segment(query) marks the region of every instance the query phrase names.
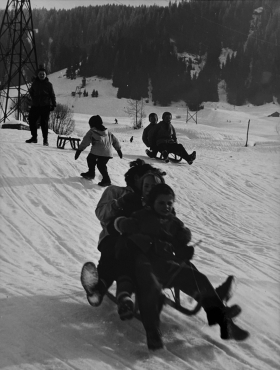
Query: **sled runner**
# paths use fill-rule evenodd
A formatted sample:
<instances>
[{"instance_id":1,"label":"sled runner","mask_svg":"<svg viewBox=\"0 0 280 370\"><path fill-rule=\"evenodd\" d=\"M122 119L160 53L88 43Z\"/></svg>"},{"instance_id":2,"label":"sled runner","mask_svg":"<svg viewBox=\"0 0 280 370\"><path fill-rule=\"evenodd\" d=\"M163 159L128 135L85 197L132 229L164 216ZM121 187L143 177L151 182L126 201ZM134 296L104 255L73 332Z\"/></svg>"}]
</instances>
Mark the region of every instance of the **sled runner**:
<instances>
[{"instance_id":1,"label":"sled runner","mask_svg":"<svg viewBox=\"0 0 280 370\"><path fill-rule=\"evenodd\" d=\"M182 159L182 157L181 156L177 154L171 153L168 154L168 160L165 160L164 157L163 152L158 152L156 157L151 157L148 153L150 152L148 149L145 151L149 158L153 158L161 160L166 162L167 164L170 160L171 161L175 163L179 163Z\"/></svg>"},{"instance_id":2,"label":"sled runner","mask_svg":"<svg viewBox=\"0 0 280 370\"><path fill-rule=\"evenodd\" d=\"M196 303L195 307L191 308L185 307L181 304L181 300L180 291L178 288L171 288L170 291L172 298L166 294L165 293L165 298L164 303L174 308L180 312L188 316L194 315L199 312L202 306L202 299L201 299ZM141 321L141 317L138 308L137 300L137 296L135 296L135 304L134 317ZM114 294L113 294L109 291L108 290L106 294L110 300L117 304L117 300Z\"/></svg>"},{"instance_id":3,"label":"sled runner","mask_svg":"<svg viewBox=\"0 0 280 370\"><path fill-rule=\"evenodd\" d=\"M177 154L171 153L168 154L168 159L171 161L175 163L179 163L182 159L182 157ZM157 153L156 159L164 160L163 155L163 154L161 151L158 155Z\"/></svg>"},{"instance_id":4,"label":"sled runner","mask_svg":"<svg viewBox=\"0 0 280 370\"><path fill-rule=\"evenodd\" d=\"M86 262L83 266L81 273L81 283L87 294L87 298L89 303L93 306L99 306L102 301L102 297L100 300L100 293L98 290L93 294L94 290L98 283L98 274L96 266L93 262ZM195 307L191 308L187 308L181 304L181 297L179 288L164 288L163 286L162 292L165 296L163 303L167 304L182 313L189 316L196 314L202 306L202 301L203 297L201 295L197 297ZM141 320L139 311L138 309L137 294L134 294L135 298L135 303L134 316L140 320ZM178 270L176 271L168 282L166 286L170 286L171 282L180 271L182 266L185 265L183 261ZM107 290L106 294L110 300L117 304L117 300L115 296L112 292L108 291ZM190 297L187 294L186 297Z\"/></svg>"}]
</instances>

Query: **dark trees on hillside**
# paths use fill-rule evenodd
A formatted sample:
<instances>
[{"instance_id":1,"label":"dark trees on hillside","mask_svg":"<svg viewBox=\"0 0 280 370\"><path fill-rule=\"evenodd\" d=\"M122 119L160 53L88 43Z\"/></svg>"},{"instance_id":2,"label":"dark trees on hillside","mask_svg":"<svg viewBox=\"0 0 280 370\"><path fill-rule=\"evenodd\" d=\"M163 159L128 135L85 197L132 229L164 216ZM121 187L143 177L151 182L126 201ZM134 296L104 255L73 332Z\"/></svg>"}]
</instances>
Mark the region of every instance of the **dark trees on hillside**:
<instances>
[{"instance_id":1,"label":"dark trees on hillside","mask_svg":"<svg viewBox=\"0 0 280 370\"><path fill-rule=\"evenodd\" d=\"M218 84L221 79L225 78L228 101L237 104L242 104L247 101L257 104L270 101L273 95L279 98L280 92L279 74L280 56L280 25L278 19L280 11L279 3L272 0L235 0L209 1L193 0L189 2L173 3L166 7L152 6L133 7L120 5L113 5L80 7L69 10L59 10L33 9L34 28L38 29L36 40L38 59L45 62L50 72L66 68L79 69L82 76L96 75L113 80L113 85L118 87L118 97L137 99L148 97L148 85L151 84L153 103L168 105L171 101L182 100L187 102L218 101ZM193 53L205 61L202 72L196 77L190 78L191 64L187 66L177 54L184 52ZM218 58L222 47L231 49L237 52L221 69Z\"/></svg>"}]
</instances>

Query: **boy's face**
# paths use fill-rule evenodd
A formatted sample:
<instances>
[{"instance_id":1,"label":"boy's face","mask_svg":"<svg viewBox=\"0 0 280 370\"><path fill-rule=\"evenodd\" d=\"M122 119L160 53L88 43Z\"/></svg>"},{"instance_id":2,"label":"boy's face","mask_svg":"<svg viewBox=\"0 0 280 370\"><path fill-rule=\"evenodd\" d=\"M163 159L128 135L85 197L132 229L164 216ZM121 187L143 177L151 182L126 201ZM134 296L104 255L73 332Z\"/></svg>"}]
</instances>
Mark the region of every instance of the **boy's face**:
<instances>
[{"instance_id":1,"label":"boy's face","mask_svg":"<svg viewBox=\"0 0 280 370\"><path fill-rule=\"evenodd\" d=\"M147 200L148 195L153 187L157 184L161 182L160 181L157 177L152 176L148 176L146 177L145 177L143 182L142 189L142 195L145 201L146 200Z\"/></svg>"},{"instance_id":2,"label":"boy's face","mask_svg":"<svg viewBox=\"0 0 280 370\"><path fill-rule=\"evenodd\" d=\"M153 207L156 213L160 215L161 216L166 217L171 214L173 207L174 203L174 199L172 195L171 194L167 195L163 194L160 194L156 199Z\"/></svg>"},{"instance_id":3,"label":"boy's face","mask_svg":"<svg viewBox=\"0 0 280 370\"><path fill-rule=\"evenodd\" d=\"M167 123L171 123L172 117L172 116L168 114L164 116L163 121L163 122Z\"/></svg>"},{"instance_id":4,"label":"boy's face","mask_svg":"<svg viewBox=\"0 0 280 370\"><path fill-rule=\"evenodd\" d=\"M157 123L158 119L157 120L157 116L153 115L152 116L151 115L149 119L150 123Z\"/></svg>"},{"instance_id":5,"label":"boy's face","mask_svg":"<svg viewBox=\"0 0 280 370\"><path fill-rule=\"evenodd\" d=\"M38 76L40 80L44 80L46 76L46 73L43 71L39 71Z\"/></svg>"}]
</instances>

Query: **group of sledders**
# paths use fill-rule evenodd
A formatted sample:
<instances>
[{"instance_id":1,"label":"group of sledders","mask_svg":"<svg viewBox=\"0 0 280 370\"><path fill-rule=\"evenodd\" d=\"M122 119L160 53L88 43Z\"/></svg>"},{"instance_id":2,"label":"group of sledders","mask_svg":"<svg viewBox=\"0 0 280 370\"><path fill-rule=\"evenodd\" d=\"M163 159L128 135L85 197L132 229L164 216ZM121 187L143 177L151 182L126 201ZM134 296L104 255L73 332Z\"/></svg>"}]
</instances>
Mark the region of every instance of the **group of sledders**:
<instances>
[{"instance_id":1,"label":"group of sledders","mask_svg":"<svg viewBox=\"0 0 280 370\"><path fill-rule=\"evenodd\" d=\"M121 145L118 140L104 125L100 115L90 117L89 123L90 130L86 133L75 154L76 161L87 146L91 145L91 150L87 157L88 171L80 175L87 179L94 179L96 166L103 177L98 185L106 187L96 207L95 213L101 224L102 228L99 239L98 248L101 255L97 266L92 262L85 262L81 272L81 282L86 292L88 301L93 306L100 306L104 296L115 280L117 289L116 293L118 313L122 320L132 319L134 315L134 301L131 295L136 294L141 319L146 333L148 349L153 350L164 348L160 328L160 315L165 301L164 288L177 288L200 303L205 312L209 326L220 325L220 337L226 340L231 339L239 341L245 340L249 335L247 331L240 328L232 320L242 312L240 306L236 304L230 306L226 305L232 295L233 276L228 276L224 283L214 289L209 279L191 263L194 253L194 247L190 245L191 239L191 232L177 216L174 208L175 196L173 189L165 183L164 177L166 173L139 159L130 163L130 168L124 175L126 187L111 185L106 163L113 157L113 147L122 159ZM172 115L166 111L162 116L162 121L158 123L158 116L152 112L149 117L150 124L144 129L142 139L145 145L150 149L145 152L152 159L160 152L164 161L168 162L169 153L177 154L191 165L196 158L196 151L188 154L183 145L178 143L175 130L171 123ZM56 105L55 96L51 85L46 78L46 71L42 67L31 89L31 96L35 104L30 113L30 124L32 136L27 143L37 143L37 129L36 122L39 116L46 117L41 124L44 140L44 145L48 145L47 138L47 124L50 112ZM44 83L49 89L47 99L43 93Z\"/></svg>"},{"instance_id":2,"label":"group of sledders","mask_svg":"<svg viewBox=\"0 0 280 370\"><path fill-rule=\"evenodd\" d=\"M239 341L245 340L249 335L247 331L240 328L232 320L242 312L238 304L226 305L232 296L233 276L228 276L224 283L214 289L208 278L191 263L194 253L194 247L190 245L191 239L191 232L177 216L174 208L175 196L173 189L165 183L165 173L140 159L130 163L130 167L124 176L126 187L112 185L105 189L96 207L95 213L101 224L102 228L99 239L98 249L101 254L97 267L93 262L85 262L81 272L81 282L86 292L88 302L93 306L100 306L104 296L112 284L116 280L116 293L118 314L122 320L132 319L134 315L134 301L131 294L135 293L141 318L146 334L148 348L153 351L164 347L160 327L160 315L165 301L164 288L177 288L195 300L200 301L209 325L219 325L221 338L225 340L233 339Z\"/></svg>"}]
</instances>

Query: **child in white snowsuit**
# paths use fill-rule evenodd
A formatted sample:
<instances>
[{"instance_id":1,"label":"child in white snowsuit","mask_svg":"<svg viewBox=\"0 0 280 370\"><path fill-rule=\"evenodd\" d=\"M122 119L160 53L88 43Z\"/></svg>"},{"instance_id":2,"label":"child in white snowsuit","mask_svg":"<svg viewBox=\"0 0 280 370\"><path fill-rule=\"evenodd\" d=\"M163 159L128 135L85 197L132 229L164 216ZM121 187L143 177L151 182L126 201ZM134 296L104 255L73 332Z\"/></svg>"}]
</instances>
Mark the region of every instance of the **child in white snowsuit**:
<instances>
[{"instance_id":1,"label":"child in white snowsuit","mask_svg":"<svg viewBox=\"0 0 280 370\"><path fill-rule=\"evenodd\" d=\"M191 239L191 231L172 213L175 196L173 191L167 184L158 184L151 189L149 196L149 207L136 212L130 218L120 217L115 220L115 228L126 238L116 247L119 258L123 259L123 270L130 260L133 265L136 282L136 289L142 321L146 331L148 348L154 350L163 347L160 330L160 312L162 307L160 297L162 288L178 287L181 291L197 300L200 295L202 306L206 312L209 325L219 324L221 329L221 339L229 339L244 340L249 336L248 332L239 328L232 322L231 318L238 315L241 310L239 306L225 307L222 301L206 276L198 271L188 262L180 265L176 259L175 252L185 250L185 258L190 260L193 255L193 247L187 246ZM117 292L119 304L123 301L125 305L130 298L131 288L128 284L129 280L121 276L118 280Z\"/></svg>"},{"instance_id":2,"label":"child in white snowsuit","mask_svg":"<svg viewBox=\"0 0 280 370\"><path fill-rule=\"evenodd\" d=\"M88 146L91 145L91 150L87 158L87 162L89 170L85 173L81 173L81 177L82 176L87 179L95 179L95 167L97 167L103 177L101 181L97 184L104 187L111 185L111 181L108 173L107 166L108 161L113 157L113 152L112 147L116 150L120 158L122 158L121 146L118 140L108 129L103 126L103 122L100 116L96 115L91 117L89 121L90 130L86 134L83 139L78 148L75 155L75 160L77 160L82 151Z\"/></svg>"}]
</instances>

